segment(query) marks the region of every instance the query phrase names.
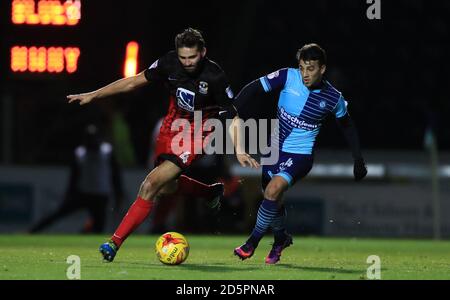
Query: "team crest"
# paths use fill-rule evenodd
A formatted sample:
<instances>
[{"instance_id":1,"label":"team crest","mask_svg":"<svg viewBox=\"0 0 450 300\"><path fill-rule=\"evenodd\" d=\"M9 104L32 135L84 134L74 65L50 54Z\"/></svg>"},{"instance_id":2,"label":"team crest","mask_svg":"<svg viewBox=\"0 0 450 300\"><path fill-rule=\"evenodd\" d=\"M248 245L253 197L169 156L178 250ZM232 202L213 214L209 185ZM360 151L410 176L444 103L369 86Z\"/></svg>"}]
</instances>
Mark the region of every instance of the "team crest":
<instances>
[{"instance_id":1,"label":"team crest","mask_svg":"<svg viewBox=\"0 0 450 300\"><path fill-rule=\"evenodd\" d=\"M326 101L323 100L319 102L319 106L321 109L325 109L326 107Z\"/></svg>"},{"instance_id":2,"label":"team crest","mask_svg":"<svg viewBox=\"0 0 450 300\"><path fill-rule=\"evenodd\" d=\"M208 92L208 83L203 81L200 81L199 86L199 93L204 94L206 95Z\"/></svg>"},{"instance_id":3,"label":"team crest","mask_svg":"<svg viewBox=\"0 0 450 300\"><path fill-rule=\"evenodd\" d=\"M176 94L177 100L178 102L178 106L188 111L192 112L194 111L194 107L195 93L186 89L182 88L178 88Z\"/></svg>"}]
</instances>

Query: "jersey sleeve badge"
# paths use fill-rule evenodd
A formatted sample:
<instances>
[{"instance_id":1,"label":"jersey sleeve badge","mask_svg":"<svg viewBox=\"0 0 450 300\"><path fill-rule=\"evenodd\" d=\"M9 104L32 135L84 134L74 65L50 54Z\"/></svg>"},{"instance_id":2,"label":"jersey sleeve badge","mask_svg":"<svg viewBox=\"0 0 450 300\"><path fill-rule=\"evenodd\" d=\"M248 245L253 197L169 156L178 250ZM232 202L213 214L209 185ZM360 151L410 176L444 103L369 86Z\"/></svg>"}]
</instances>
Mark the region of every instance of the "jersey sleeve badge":
<instances>
[{"instance_id":1,"label":"jersey sleeve badge","mask_svg":"<svg viewBox=\"0 0 450 300\"><path fill-rule=\"evenodd\" d=\"M231 88L231 86L228 86L225 91L226 91L227 96L231 99L235 98L234 97L234 94Z\"/></svg>"}]
</instances>

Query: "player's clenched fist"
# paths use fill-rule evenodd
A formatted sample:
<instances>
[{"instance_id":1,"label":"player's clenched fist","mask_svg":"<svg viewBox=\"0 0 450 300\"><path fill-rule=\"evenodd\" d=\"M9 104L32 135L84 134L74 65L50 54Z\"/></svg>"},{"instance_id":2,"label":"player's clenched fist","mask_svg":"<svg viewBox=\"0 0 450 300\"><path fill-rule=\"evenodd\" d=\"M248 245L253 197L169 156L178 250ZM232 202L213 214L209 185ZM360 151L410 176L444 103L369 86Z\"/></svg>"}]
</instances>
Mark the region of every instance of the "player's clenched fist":
<instances>
[{"instance_id":1,"label":"player's clenched fist","mask_svg":"<svg viewBox=\"0 0 450 300\"><path fill-rule=\"evenodd\" d=\"M91 93L86 93L74 95L68 95L67 98L69 100L68 103L73 103L71 102L79 101L80 105L88 104L89 103L94 99L95 95L92 91Z\"/></svg>"}]
</instances>

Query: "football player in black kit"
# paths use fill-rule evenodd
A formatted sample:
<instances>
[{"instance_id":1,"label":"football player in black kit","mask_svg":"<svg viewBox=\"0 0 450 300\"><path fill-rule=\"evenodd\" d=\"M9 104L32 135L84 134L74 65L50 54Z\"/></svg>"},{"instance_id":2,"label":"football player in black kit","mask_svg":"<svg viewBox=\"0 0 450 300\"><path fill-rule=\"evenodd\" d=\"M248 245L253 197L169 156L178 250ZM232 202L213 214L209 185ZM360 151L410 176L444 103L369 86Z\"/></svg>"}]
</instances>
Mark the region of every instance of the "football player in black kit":
<instances>
[{"instance_id":1,"label":"football player in black kit","mask_svg":"<svg viewBox=\"0 0 450 300\"><path fill-rule=\"evenodd\" d=\"M67 96L69 103L77 101L82 105L113 95L134 90L151 82L163 82L170 91L170 103L168 112L161 127L156 147L156 166L147 176L142 183L136 200L131 206L117 229L109 241L100 246L100 251L105 261L112 262L119 248L125 240L146 218L154 206L154 201L162 199L164 195L172 194L176 192L209 199L209 206L218 208L220 204L219 200L223 193L223 184L219 183L207 185L185 176L181 173L203 155L194 150L196 143L203 145L203 141L207 138L205 133L199 137L194 132L194 111L202 111L202 125L209 118L218 117L220 108L228 108L232 105L233 95L225 74L218 65L206 57L205 41L198 30L188 28L175 37L175 50L168 53L157 60L146 70L133 77L121 79L95 91L87 93ZM173 139L180 132L172 130L172 123L179 120L186 122L191 125L190 140L174 152ZM254 165L258 163L248 156L248 163Z\"/></svg>"}]
</instances>

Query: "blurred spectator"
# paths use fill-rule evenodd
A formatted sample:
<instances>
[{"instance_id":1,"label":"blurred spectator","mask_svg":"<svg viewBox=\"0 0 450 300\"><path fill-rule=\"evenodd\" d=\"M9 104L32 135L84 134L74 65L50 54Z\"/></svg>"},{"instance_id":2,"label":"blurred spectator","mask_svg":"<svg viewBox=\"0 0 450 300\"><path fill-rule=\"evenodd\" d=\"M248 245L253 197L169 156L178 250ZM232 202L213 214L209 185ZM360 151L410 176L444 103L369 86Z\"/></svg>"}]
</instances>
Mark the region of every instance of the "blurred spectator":
<instances>
[{"instance_id":1,"label":"blurred spectator","mask_svg":"<svg viewBox=\"0 0 450 300\"><path fill-rule=\"evenodd\" d=\"M86 127L84 134L84 139L83 144L76 147L71 166L68 188L63 203L54 213L40 221L30 229L30 233L36 233L41 231L55 222L69 215L82 209L87 209L90 216L82 231L84 233L102 233L105 227L106 215L110 196L114 193L115 209L117 211L123 201L123 191L120 172L114 153L112 145L104 141L97 127L91 124Z\"/></svg>"}]
</instances>

